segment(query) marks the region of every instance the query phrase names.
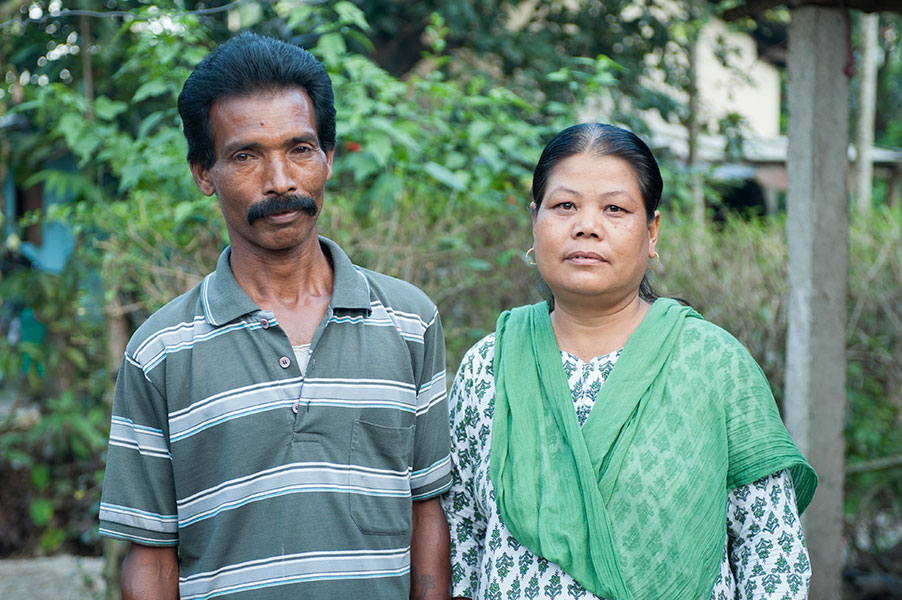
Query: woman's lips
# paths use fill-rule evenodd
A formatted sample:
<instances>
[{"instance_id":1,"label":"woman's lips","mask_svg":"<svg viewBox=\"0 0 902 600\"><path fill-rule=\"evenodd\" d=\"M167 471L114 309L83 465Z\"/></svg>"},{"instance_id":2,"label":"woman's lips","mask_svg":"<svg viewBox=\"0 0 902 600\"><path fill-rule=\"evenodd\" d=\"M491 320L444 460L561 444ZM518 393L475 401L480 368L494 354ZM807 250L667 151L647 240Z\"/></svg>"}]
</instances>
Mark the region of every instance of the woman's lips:
<instances>
[{"instance_id":1,"label":"woman's lips","mask_svg":"<svg viewBox=\"0 0 902 600\"><path fill-rule=\"evenodd\" d=\"M569 253L566 257L566 261L577 264L596 264L602 262L606 262L602 256L594 252L580 251L576 251Z\"/></svg>"}]
</instances>

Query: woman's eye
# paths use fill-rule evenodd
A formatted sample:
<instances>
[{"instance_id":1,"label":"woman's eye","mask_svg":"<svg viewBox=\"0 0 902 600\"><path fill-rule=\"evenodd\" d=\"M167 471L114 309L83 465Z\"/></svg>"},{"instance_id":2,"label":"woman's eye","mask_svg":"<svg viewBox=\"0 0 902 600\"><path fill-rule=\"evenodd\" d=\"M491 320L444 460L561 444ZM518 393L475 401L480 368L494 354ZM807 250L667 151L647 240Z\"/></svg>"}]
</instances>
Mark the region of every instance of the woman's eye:
<instances>
[{"instance_id":1,"label":"woman's eye","mask_svg":"<svg viewBox=\"0 0 902 600\"><path fill-rule=\"evenodd\" d=\"M570 202L562 202L557 205L557 207L562 209L565 210L571 210L575 208L575 207L574 203Z\"/></svg>"},{"instance_id":2,"label":"woman's eye","mask_svg":"<svg viewBox=\"0 0 902 600\"><path fill-rule=\"evenodd\" d=\"M607 205L606 209L611 212L623 212L623 208L619 206L615 205Z\"/></svg>"}]
</instances>

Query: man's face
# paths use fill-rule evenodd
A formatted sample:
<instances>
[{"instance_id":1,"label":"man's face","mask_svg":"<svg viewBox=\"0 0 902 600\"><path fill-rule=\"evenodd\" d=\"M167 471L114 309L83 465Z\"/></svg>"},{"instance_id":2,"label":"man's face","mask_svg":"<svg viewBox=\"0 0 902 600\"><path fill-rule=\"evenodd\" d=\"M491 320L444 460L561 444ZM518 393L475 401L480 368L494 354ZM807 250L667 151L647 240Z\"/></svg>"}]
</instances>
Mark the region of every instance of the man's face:
<instances>
[{"instance_id":1,"label":"man's face","mask_svg":"<svg viewBox=\"0 0 902 600\"><path fill-rule=\"evenodd\" d=\"M324 151L319 145L313 104L303 88L291 87L272 92L262 91L245 96L223 98L214 103L210 111L210 123L216 160L210 169L199 163L191 163L191 170L200 189L207 196L217 194L234 250L256 253L291 250L316 237L316 217L322 206L325 182L331 177L333 150Z\"/></svg>"}]
</instances>

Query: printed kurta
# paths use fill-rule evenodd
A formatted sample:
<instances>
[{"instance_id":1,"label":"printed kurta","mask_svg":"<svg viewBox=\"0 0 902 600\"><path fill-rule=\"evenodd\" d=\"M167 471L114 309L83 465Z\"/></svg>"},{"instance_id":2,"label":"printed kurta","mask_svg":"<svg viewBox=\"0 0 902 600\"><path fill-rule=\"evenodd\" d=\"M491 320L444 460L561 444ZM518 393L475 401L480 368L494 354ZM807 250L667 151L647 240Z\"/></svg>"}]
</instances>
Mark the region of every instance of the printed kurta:
<instances>
[{"instance_id":1,"label":"printed kurta","mask_svg":"<svg viewBox=\"0 0 902 600\"><path fill-rule=\"evenodd\" d=\"M480 341L464 357L451 391L453 485L443 499L451 530L453 595L476 599L561 598L588 599L595 598L557 565L535 555L514 538L501 520L495 501L493 485L489 477L489 456L494 405L494 337L493 333ZM730 493L728 510L723 521L728 533L720 569L711 596L712 600L763 598L785 600L807 597L810 565L799 518L791 478L785 470L750 484L737 487ZM563 351L561 356L579 422L583 425L605 380L620 355L618 351L586 363Z\"/></svg>"}]
</instances>

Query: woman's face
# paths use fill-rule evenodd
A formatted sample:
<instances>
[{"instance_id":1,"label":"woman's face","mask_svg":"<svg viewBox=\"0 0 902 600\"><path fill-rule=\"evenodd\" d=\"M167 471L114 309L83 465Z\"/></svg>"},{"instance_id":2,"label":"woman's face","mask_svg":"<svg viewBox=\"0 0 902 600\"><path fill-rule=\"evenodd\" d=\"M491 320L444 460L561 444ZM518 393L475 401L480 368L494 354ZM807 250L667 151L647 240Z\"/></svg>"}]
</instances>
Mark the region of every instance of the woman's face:
<instances>
[{"instance_id":1,"label":"woman's face","mask_svg":"<svg viewBox=\"0 0 902 600\"><path fill-rule=\"evenodd\" d=\"M558 301L587 300L613 307L637 295L648 259L654 256L658 233L659 213L648 221L636 174L630 165L622 159L610 156L595 156L584 153L564 159L551 172L539 210L533 205L533 225L535 260L540 274Z\"/></svg>"}]
</instances>

